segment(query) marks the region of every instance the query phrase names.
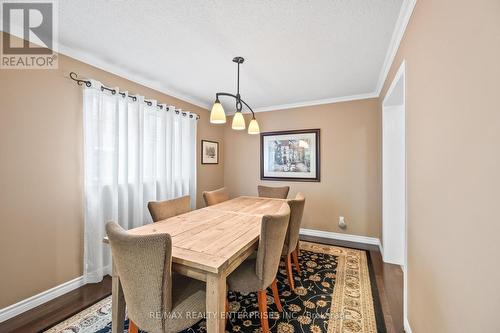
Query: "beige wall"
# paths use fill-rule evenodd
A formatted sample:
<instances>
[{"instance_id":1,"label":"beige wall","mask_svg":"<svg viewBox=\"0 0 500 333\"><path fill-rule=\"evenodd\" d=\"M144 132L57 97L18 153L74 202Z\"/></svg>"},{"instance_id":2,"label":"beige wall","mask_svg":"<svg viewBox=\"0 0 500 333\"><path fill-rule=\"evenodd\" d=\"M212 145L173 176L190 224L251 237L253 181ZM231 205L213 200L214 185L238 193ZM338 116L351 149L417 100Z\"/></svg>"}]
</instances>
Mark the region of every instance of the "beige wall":
<instances>
[{"instance_id":1,"label":"beige wall","mask_svg":"<svg viewBox=\"0 0 500 333\"><path fill-rule=\"evenodd\" d=\"M16 302L80 276L82 272L83 245L82 186L83 169L82 160L82 97L81 88L68 78L69 71L74 71L82 76L95 78L110 86L114 86L198 113L201 117L198 123L198 150L201 138L221 141L221 152L224 129L208 125L208 111L66 57L61 56L59 60L59 70L0 70L0 267L0 308ZM198 194L203 190L223 186L223 164L203 166L198 161ZM202 206L202 197L198 195L198 204Z\"/></svg>"},{"instance_id":2,"label":"beige wall","mask_svg":"<svg viewBox=\"0 0 500 333\"><path fill-rule=\"evenodd\" d=\"M498 211L500 182L500 111L499 103L500 89L500 0L466 1L429 1L419 0L413 14L385 85L381 100L402 60L406 59L407 105L407 144L409 312L409 321L414 333L500 332L498 313L500 306L500 268L498 261L500 250L500 223Z\"/></svg>"},{"instance_id":3,"label":"beige wall","mask_svg":"<svg viewBox=\"0 0 500 333\"><path fill-rule=\"evenodd\" d=\"M419 0L385 85L381 99L351 102L256 114L264 131L306 128L322 128L322 179L321 183L291 183L293 196L300 189L308 197L303 227L344 233L337 226L338 215L346 215L348 224L347 233L378 237L381 231L380 102L403 58L407 61L407 112L409 320L414 333L453 332L498 332L500 328L496 315L500 305L500 269L498 264L500 225L497 212L500 183L500 110L498 103L500 68L500 2L495 0L465 1L431 1ZM256 194L257 183L281 186L282 182L261 182L259 178L259 138L234 131L225 126L208 126L205 111L73 60L62 57L59 71L0 71L0 264L0 308L79 276L82 264L82 224L81 91L74 83L66 78L70 70L196 112L202 116L199 125L199 138L225 140L225 166L199 166L198 179L199 190L218 187L225 183L233 194Z\"/></svg>"},{"instance_id":4,"label":"beige wall","mask_svg":"<svg viewBox=\"0 0 500 333\"><path fill-rule=\"evenodd\" d=\"M377 99L364 100L299 108L279 111L256 113L262 132L285 130L321 128L321 182L297 182L261 181L259 161L260 147L260 138L230 128L231 118L226 127L225 136L225 186L229 188L232 195L257 195L257 183L273 186L291 185L290 198L301 190L307 198L302 227L321 230L375 237L380 237L381 221L381 210L380 193L381 189L380 156L380 129ZM338 227L338 215L345 216L348 226L345 231Z\"/></svg>"}]
</instances>

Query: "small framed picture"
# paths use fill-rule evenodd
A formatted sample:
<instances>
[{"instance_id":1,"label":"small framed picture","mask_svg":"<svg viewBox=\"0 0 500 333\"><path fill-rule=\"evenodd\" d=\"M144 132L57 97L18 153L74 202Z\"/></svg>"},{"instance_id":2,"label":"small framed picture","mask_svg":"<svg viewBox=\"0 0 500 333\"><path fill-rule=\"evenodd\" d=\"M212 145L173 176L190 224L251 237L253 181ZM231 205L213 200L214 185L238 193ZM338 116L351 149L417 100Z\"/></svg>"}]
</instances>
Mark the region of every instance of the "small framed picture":
<instances>
[{"instance_id":1,"label":"small framed picture","mask_svg":"<svg viewBox=\"0 0 500 333\"><path fill-rule=\"evenodd\" d=\"M201 149L201 163L204 164L218 164L219 162L219 143L214 141L202 140Z\"/></svg>"},{"instance_id":2,"label":"small framed picture","mask_svg":"<svg viewBox=\"0 0 500 333\"><path fill-rule=\"evenodd\" d=\"M300 181L320 182L320 129L308 129L306 130L296 130L273 132L261 133L261 155L260 162L261 180L267 180Z\"/></svg>"}]
</instances>

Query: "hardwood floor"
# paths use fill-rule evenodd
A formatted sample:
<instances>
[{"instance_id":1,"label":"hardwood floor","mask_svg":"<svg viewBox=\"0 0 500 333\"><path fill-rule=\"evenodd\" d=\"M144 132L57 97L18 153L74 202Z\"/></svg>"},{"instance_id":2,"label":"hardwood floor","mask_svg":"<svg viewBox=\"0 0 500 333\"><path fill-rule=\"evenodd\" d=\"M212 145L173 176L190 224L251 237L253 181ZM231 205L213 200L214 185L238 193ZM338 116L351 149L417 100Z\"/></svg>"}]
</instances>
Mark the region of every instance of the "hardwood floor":
<instances>
[{"instance_id":1,"label":"hardwood floor","mask_svg":"<svg viewBox=\"0 0 500 333\"><path fill-rule=\"evenodd\" d=\"M0 323L0 332L5 333L9 332L24 333L38 332L47 329L86 308L111 294L111 277L106 276L101 283L93 284L89 284L74 290L53 300L32 309L8 320Z\"/></svg>"},{"instance_id":2,"label":"hardwood floor","mask_svg":"<svg viewBox=\"0 0 500 333\"><path fill-rule=\"evenodd\" d=\"M39 332L51 327L111 294L111 279L108 275L101 283L86 285L4 322L0 323L0 332L4 333L11 332L21 333ZM377 246L308 236L301 236L302 240L353 248L367 250L370 254L384 318L388 333L404 333L403 324L403 274L400 266L384 263Z\"/></svg>"},{"instance_id":3,"label":"hardwood floor","mask_svg":"<svg viewBox=\"0 0 500 333\"><path fill-rule=\"evenodd\" d=\"M371 257L378 289L387 330L387 333L400 333L404 332L403 307L403 272L400 266L383 262L380 252L378 251L370 251L370 255Z\"/></svg>"}]
</instances>

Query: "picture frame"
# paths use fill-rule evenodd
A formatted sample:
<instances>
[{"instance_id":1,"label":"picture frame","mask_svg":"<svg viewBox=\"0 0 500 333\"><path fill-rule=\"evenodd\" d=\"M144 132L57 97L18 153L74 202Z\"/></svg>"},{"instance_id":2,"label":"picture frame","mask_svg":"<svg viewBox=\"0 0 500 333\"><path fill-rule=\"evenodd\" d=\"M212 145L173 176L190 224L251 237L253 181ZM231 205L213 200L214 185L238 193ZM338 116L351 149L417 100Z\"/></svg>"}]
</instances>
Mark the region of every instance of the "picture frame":
<instances>
[{"instance_id":1,"label":"picture frame","mask_svg":"<svg viewBox=\"0 0 500 333\"><path fill-rule=\"evenodd\" d=\"M201 140L201 164L219 164L219 142L207 140Z\"/></svg>"},{"instance_id":2,"label":"picture frame","mask_svg":"<svg viewBox=\"0 0 500 333\"><path fill-rule=\"evenodd\" d=\"M302 130L296 130L278 131L261 133L260 138L260 170L261 180L290 181L313 182L320 182L320 129L304 129Z\"/></svg>"}]
</instances>

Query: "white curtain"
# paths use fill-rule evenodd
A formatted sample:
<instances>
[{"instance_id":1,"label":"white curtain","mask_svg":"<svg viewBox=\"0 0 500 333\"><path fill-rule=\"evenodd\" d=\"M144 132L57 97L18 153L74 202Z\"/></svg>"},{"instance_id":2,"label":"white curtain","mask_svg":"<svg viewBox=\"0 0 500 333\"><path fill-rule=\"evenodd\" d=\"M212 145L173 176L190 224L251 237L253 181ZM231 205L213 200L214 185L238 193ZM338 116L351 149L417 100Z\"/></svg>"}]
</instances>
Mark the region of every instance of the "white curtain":
<instances>
[{"instance_id":1,"label":"white curtain","mask_svg":"<svg viewBox=\"0 0 500 333\"><path fill-rule=\"evenodd\" d=\"M147 206L148 201L169 199L186 195L191 195L191 206L195 207L196 185L196 115L182 112L164 104L161 110L153 100L150 106L145 103L143 96L135 96L136 100L120 94L101 90L101 83L91 80L92 86L84 89L83 113L84 117L84 218L85 225L84 244L84 278L86 283L101 282L103 275L111 273L111 259L109 247L102 242L105 232L105 224L110 221L116 222L126 229L137 227L152 222Z\"/></svg>"}]
</instances>

